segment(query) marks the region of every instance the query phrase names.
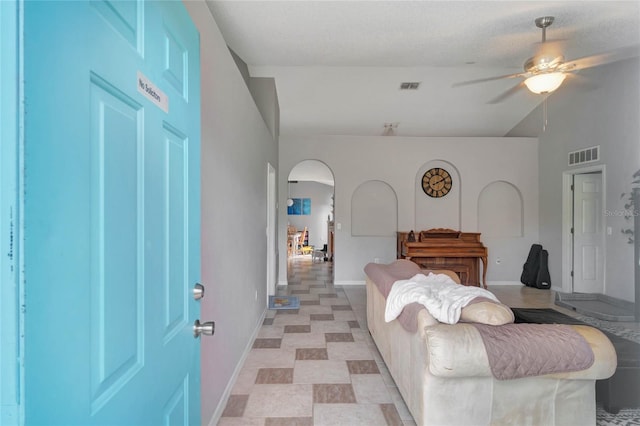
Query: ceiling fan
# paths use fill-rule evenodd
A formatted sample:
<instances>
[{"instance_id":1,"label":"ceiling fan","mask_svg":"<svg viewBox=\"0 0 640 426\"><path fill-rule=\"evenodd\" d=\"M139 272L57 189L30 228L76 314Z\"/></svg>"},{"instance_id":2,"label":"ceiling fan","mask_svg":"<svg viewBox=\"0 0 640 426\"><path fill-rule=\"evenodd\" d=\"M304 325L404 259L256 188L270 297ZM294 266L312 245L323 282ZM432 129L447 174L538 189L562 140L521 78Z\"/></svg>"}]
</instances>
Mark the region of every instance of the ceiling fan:
<instances>
[{"instance_id":1,"label":"ceiling fan","mask_svg":"<svg viewBox=\"0 0 640 426\"><path fill-rule=\"evenodd\" d=\"M536 94L549 94L559 88L567 76L576 71L597 66L638 55L638 46L634 46L572 60L566 62L561 50L561 43L557 41L546 41L546 30L554 21L554 16L545 16L535 19L535 25L542 30L542 39L534 56L526 60L524 64L524 72L461 82L452 85L456 87L501 79L518 78L524 79L515 86L488 102L489 104L497 103L512 95L525 85L532 92Z\"/></svg>"}]
</instances>

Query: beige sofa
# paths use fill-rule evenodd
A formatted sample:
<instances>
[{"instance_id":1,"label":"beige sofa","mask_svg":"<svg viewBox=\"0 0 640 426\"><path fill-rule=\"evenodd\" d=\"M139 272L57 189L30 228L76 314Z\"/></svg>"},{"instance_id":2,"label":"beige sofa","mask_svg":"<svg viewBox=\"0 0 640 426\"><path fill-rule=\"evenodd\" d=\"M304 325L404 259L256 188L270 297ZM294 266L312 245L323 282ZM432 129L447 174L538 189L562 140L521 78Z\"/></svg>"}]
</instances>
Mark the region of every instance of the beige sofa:
<instances>
[{"instance_id":1,"label":"beige sofa","mask_svg":"<svg viewBox=\"0 0 640 426\"><path fill-rule=\"evenodd\" d=\"M366 288L368 328L405 402L418 425L563 425L595 425L595 380L608 378L614 373L616 366L616 353L610 341L597 329L585 326L572 326L590 345L594 355L591 367L581 371L557 373L499 381L492 374L482 338L473 323L439 324L425 309L419 310L417 332L410 332L396 319L386 324L384 317L386 299L367 272ZM416 270L405 259L395 264L395 274L406 266L406 279L412 277Z\"/></svg>"}]
</instances>

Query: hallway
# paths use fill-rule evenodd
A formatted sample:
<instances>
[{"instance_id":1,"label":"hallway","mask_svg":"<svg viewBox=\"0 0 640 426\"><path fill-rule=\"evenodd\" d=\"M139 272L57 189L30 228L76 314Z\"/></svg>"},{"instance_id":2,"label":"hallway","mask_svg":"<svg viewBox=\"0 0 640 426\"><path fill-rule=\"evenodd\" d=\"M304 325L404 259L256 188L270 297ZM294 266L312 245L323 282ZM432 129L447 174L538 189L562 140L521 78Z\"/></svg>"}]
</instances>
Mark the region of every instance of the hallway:
<instances>
[{"instance_id":1,"label":"hallway","mask_svg":"<svg viewBox=\"0 0 640 426\"><path fill-rule=\"evenodd\" d=\"M332 262L313 263L308 255L289 259L289 287L279 289L279 294L290 294L300 297L300 310L269 310L259 333L241 371L220 421L218 425L301 425L341 424L346 425L393 425L414 424L366 328L366 300L364 286L334 287L332 283Z\"/></svg>"}]
</instances>

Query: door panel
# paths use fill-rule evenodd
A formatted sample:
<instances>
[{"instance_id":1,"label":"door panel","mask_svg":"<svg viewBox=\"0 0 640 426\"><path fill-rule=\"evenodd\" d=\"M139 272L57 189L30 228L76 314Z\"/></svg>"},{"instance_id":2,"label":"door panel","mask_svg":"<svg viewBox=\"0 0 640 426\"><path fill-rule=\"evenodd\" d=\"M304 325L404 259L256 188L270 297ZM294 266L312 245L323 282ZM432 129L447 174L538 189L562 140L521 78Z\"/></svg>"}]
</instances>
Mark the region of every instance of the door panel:
<instances>
[{"instance_id":1,"label":"door panel","mask_svg":"<svg viewBox=\"0 0 640 426\"><path fill-rule=\"evenodd\" d=\"M181 2L103 1L49 2L25 2L24 18L26 140L25 145L25 284L26 310L25 364L26 422L30 424L200 424L199 369L199 340L193 339L192 324L199 315L199 304L191 295L200 273L199 160L199 35ZM144 76L144 90L140 90L140 76Z\"/></svg>"},{"instance_id":2,"label":"door panel","mask_svg":"<svg viewBox=\"0 0 640 426\"><path fill-rule=\"evenodd\" d=\"M188 240L188 208L187 186L189 182L186 173L188 166L187 162L188 144L183 135L177 135L178 131L169 129L165 123L165 137L164 141L165 161L164 177L166 186L165 190L166 198L162 201L166 204L163 228L167 235L163 251L163 263L166 267L163 279L165 292L163 301L165 325L165 332L163 338L165 344L175 336L177 332L187 326L188 314L189 292L185 292L185 285L188 285L188 265L189 253L187 244Z\"/></svg>"},{"instance_id":3,"label":"door panel","mask_svg":"<svg viewBox=\"0 0 640 426\"><path fill-rule=\"evenodd\" d=\"M144 13L144 2L140 1L121 1L97 0L90 3L111 26L113 31L117 32L121 36L135 49L142 55L143 53L143 33L139 30L142 26Z\"/></svg>"},{"instance_id":4,"label":"door panel","mask_svg":"<svg viewBox=\"0 0 640 426\"><path fill-rule=\"evenodd\" d=\"M590 173L588 174L575 174L574 179L574 274L573 291L581 293L604 293L603 251L602 193L601 195L602 179L601 173Z\"/></svg>"},{"instance_id":5,"label":"door panel","mask_svg":"<svg viewBox=\"0 0 640 426\"><path fill-rule=\"evenodd\" d=\"M89 189L92 196L90 205L92 234L89 249L91 254L92 274L88 282L91 292L90 324L91 328L91 412L96 413L143 367L144 333L143 302L144 298L143 263L144 258L141 252L142 211L137 202L143 182L140 172L144 170L142 150L143 144L141 128L142 116L142 106L122 92L99 77L92 75L90 92L91 114L91 185Z\"/></svg>"}]
</instances>

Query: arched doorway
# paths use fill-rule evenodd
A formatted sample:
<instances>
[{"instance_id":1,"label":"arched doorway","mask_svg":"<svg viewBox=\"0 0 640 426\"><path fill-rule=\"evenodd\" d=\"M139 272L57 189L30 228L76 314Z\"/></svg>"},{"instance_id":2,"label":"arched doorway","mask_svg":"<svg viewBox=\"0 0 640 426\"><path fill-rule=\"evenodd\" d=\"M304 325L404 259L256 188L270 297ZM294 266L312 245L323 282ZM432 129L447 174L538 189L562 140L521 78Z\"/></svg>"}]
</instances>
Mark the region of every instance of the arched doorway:
<instances>
[{"instance_id":1,"label":"arched doorway","mask_svg":"<svg viewBox=\"0 0 640 426\"><path fill-rule=\"evenodd\" d=\"M316 160L303 160L295 165L290 172L287 179L287 223L288 247L287 254L288 260L299 256L306 256L310 259L314 258L314 251L323 250L325 254L321 261L332 261L335 253L333 243L334 197L334 178L331 169L323 162ZM299 238L303 239L299 245L307 248L299 251L297 245ZM287 267L292 264L288 261Z\"/></svg>"}]
</instances>

